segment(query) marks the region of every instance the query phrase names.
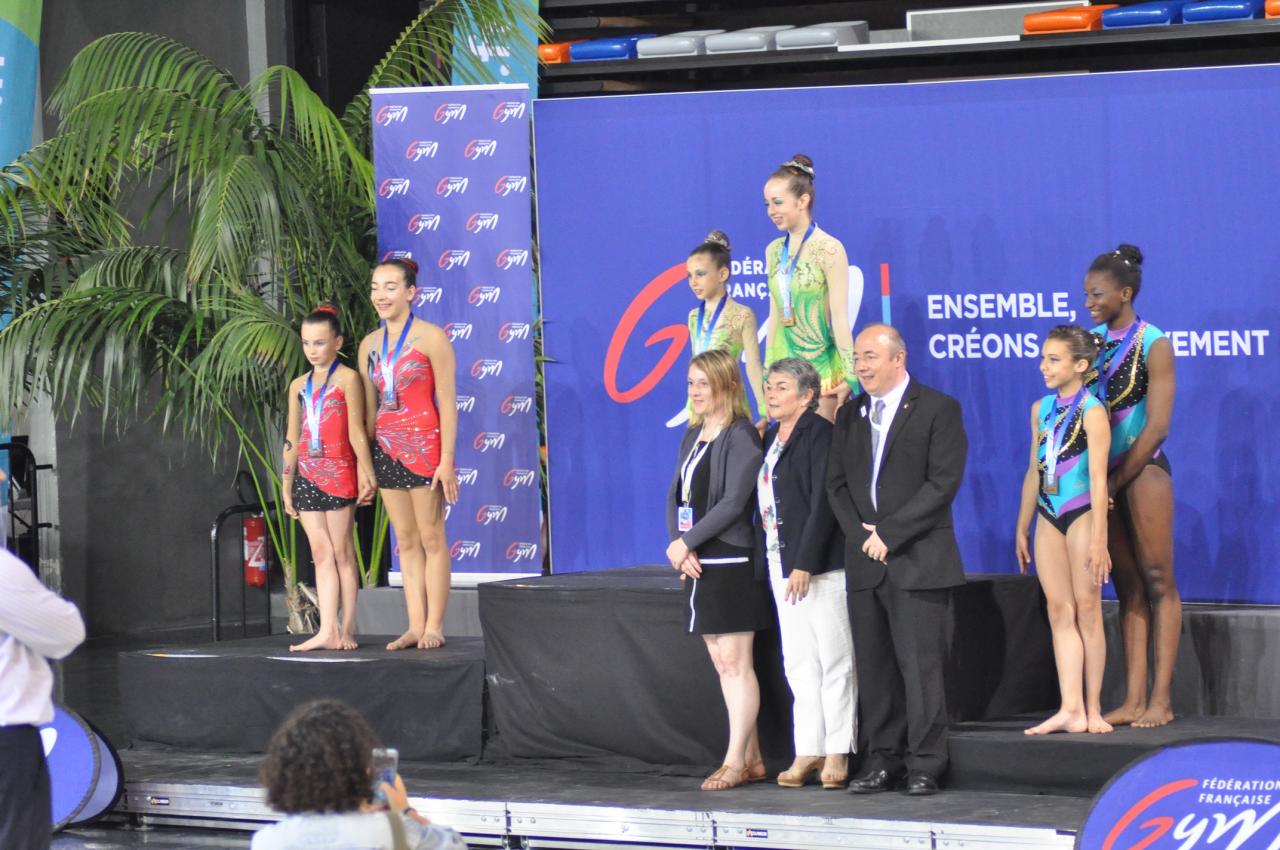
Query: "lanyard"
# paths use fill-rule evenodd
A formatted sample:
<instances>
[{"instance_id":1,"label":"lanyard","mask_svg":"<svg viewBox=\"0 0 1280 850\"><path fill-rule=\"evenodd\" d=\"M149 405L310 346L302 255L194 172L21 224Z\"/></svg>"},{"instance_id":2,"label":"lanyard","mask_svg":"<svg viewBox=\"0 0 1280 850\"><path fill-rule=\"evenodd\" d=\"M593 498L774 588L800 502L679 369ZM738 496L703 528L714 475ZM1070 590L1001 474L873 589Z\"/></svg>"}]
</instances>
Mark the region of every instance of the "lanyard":
<instances>
[{"instance_id":1,"label":"lanyard","mask_svg":"<svg viewBox=\"0 0 1280 850\"><path fill-rule=\"evenodd\" d=\"M694 355L707 351L710 345L711 337L715 327L728 299L728 294L724 293L712 316L711 324L704 329L705 307L705 301L699 303L697 319L696 335L694 349Z\"/></svg>"},{"instance_id":2,"label":"lanyard","mask_svg":"<svg viewBox=\"0 0 1280 850\"><path fill-rule=\"evenodd\" d=\"M791 320L792 314L791 281L793 273L804 245L816 228L816 222L811 222L797 248L794 257L790 257L789 248L790 232L785 238L780 257L779 266L777 270L782 313L784 319Z\"/></svg>"},{"instance_id":3,"label":"lanyard","mask_svg":"<svg viewBox=\"0 0 1280 850\"><path fill-rule=\"evenodd\" d=\"M681 502L687 506L690 502L692 477L699 463L715 437L695 446L686 459L681 468L682 496Z\"/></svg>"},{"instance_id":4,"label":"lanyard","mask_svg":"<svg viewBox=\"0 0 1280 850\"><path fill-rule=\"evenodd\" d=\"M414 320L414 316L410 314L399 337L394 350L388 358L388 350L389 334L384 326L384 336L382 341L380 367L383 378L383 398L393 402L395 395L395 371L398 360Z\"/></svg>"},{"instance_id":5,"label":"lanyard","mask_svg":"<svg viewBox=\"0 0 1280 850\"><path fill-rule=\"evenodd\" d=\"M1077 409L1081 404L1086 393L1083 385L1074 396L1064 417L1054 427L1053 418L1057 408L1055 399L1051 401L1050 409L1045 419L1046 438L1045 457L1046 477L1050 480L1054 480L1056 476L1056 468L1058 455L1061 451L1067 428Z\"/></svg>"},{"instance_id":6,"label":"lanyard","mask_svg":"<svg viewBox=\"0 0 1280 850\"><path fill-rule=\"evenodd\" d=\"M1106 405L1108 392L1108 385L1111 378L1118 370L1122 364L1128 348L1136 334L1145 323L1135 316L1135 320L1129 327L1119 346L1114 349L1109 357L1105 351L1100 352L1097 367L1098 374L1097 389L1099 400Z\"/></svg>"},{"instance_id":7,"label":"lanyard","mask_svg":"<svg viewBox=\"0 0 1280 850\"><path fill-rule=\"evenodd\" d=\"M313 392L313 380L314 372L308 374L305 386L304 399L306 420L308 426L310 447L313 454L318 453L321 447L320 430L320 422L325 398L329 388L329 382L338 365L336 358L329 368L324 381L318 392Z\"/></svg>"}]
</instances>

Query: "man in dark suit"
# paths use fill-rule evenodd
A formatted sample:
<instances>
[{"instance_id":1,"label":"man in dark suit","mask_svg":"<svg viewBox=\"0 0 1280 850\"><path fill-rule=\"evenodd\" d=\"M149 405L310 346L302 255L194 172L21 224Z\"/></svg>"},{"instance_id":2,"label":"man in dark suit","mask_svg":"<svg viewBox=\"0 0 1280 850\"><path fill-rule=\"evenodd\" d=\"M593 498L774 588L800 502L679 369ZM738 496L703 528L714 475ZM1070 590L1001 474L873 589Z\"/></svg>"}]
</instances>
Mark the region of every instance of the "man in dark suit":
<instances>
[{"instance_id":1,"label":"man in dark suit","mask_svg":"<svg viewBox=\"0 0 1280 850\"><path fill-rule=\"evenodd\" d=\"M840 408L833 433L827 483L831 506L846 536L844 562L866 748L862 771L850 783L851 793L890 791L906 778L906 794L934 794L947 765L947 713L944 688L945 626L949 588L964 583L963 569L953 530L951 506L963 476L968 446L958 401L924 385L907 375L905 346L897 329L879 323L865 328L855 340L856 371L863 392Z\"/></svg>"}]
</instances>

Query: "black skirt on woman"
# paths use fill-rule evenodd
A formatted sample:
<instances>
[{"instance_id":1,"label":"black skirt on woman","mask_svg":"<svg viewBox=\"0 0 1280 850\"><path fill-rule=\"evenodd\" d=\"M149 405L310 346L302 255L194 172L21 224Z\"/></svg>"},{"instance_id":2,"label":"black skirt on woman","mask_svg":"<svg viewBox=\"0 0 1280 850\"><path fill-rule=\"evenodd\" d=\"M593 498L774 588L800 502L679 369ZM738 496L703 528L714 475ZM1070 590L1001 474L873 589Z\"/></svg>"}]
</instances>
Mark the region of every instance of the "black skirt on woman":
<instances>
[{"instance_id":1,"label":"black skirt on woman","mask_svg":"<svg viewBox=\"0 0 1280 850\"><path fill-rule=\"evenodd\" d=\"M684 582L687 607L687 632L700 635L752 632L771 627L774 621L772 601L765 583L756 579L750 548L736 546L715 538L697 549L702 574L700 579L686 578ZM695 523L707 514L710 483L710 451L704 452L693 472L690 484L690 503L693 509ZM749 519L754 505L750 500L743 510ZM699 451L700 443L692 451Z\"/></svg>"}]
</instances>

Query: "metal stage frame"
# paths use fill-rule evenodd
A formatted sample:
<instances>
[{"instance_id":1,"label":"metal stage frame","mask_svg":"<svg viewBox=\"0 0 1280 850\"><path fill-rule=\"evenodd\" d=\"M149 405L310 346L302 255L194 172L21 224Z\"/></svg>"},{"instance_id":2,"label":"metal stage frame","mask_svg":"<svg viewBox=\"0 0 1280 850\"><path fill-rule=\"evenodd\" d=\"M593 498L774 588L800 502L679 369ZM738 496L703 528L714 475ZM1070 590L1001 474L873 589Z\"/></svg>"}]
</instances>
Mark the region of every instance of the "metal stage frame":
<instances>
[{"instance_id":1,"label":"metal stage frame","mask_svg":"<svg viewBox=\"0 0 1280 850\"><path fill-rule=\"evenodd\" d=\"M1088 799L973 791L945 791L936 797L910 798L894 793L863 797L818 789L784 790L770 784L712 794L697 791L698 780L689 777L599 773L546 766L406 765L401 766L413 805L437 822L455 827L471 846L568 850L603 848L771 848L775 850L824 850L832 847L872 850L1002 850L1010 848L1071 848ZM278 819L252 778L261 757L133 750L120 753L125 764L125 792L114 814L141 824L250 830Z\"/></svg>"}]
</instances>

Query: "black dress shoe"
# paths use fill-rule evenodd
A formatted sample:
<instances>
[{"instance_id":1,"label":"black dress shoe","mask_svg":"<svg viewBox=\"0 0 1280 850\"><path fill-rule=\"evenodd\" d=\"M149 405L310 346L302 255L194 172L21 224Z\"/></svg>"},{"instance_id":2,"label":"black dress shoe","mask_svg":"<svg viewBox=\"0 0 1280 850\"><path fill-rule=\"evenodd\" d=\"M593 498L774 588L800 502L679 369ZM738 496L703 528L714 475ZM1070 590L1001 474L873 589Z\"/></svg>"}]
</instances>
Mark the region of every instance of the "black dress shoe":
<instances>
[{"instance_id":1,"label":"black dress shoe","mask_svg":"<svg viewBox=\"0 0 1280 850\"><path fill-rule=\"evenodd\" d=\"M890 791L895 787L898 778L886 770L878 769L871 769L850 780L848 788L851 794L870 794Z\"/></svg>"},{"instance_id":2,"label":"black dress shoe","mask_svg":"<svg viewBox=\"0 0 1280 850\"><path fill-rule=\"evenodd\" d=\"M911 773L908 777L905 790L905 795L916 796L924 796L936 794L939 790L939 785L936 779L925 773Z\"/></svg>"}]
</instances>

